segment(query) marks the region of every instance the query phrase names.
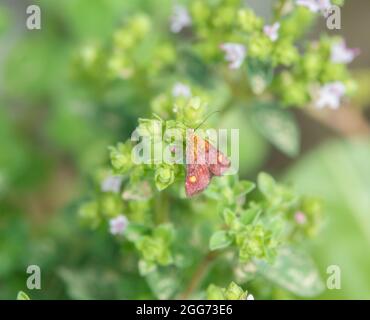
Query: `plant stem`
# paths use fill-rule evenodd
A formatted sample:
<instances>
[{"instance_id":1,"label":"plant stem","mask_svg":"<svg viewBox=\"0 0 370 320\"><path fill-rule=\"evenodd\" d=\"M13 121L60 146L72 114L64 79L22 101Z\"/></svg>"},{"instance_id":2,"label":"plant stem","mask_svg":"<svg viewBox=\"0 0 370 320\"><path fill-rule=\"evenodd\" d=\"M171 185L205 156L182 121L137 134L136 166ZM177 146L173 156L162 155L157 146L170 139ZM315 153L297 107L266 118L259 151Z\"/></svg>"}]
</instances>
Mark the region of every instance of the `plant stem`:
<instances>
[{"instance_id":1,"label":"plant stem","mask_svg":"<svg viewBox=\"0 0 370 320\"><path fill-rule=\"evenodd\" d=\"M200 283L204 275L212 261L217 257L217 254L213 252L209 252L204 258L195 271L191 279L190 280L189 284L185 290L180 296L180 299L187 300L189 297L198 286Z\"/></svg>"},{"instance_id":2,"label":"plant stem","mask_svg":"<svg viewBox=\"0 0 370 320\"><path fill-rule=\"evenodd\" d=\"M168 219L169 204L169 200L165 192L160 192L155 204L156 216L156 222L158 225L167 222L169 218Z\"/></svg>"}]
</instances>

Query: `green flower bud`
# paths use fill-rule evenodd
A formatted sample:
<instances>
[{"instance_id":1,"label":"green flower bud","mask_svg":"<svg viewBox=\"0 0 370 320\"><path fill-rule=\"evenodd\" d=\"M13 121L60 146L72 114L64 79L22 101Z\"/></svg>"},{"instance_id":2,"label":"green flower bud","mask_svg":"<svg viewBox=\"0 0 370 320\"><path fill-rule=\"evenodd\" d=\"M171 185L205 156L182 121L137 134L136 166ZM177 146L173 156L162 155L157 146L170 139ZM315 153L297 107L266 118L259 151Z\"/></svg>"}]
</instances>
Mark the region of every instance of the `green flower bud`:
<instances>
[{"instance_id":1,"label":"green flower bud","mask_svg":"<svg viewBox=\"0 0 370 320\"><path fill-rule=\"evenodd\" d=\"M261 60L267 60L271 55L273 43L271 41L268 37L262 34L256 34L252 36L251 36L248 43L247 48L248 46L248 56L252 58L255 58Z\"/></svg>"},{"instance_id":2,"label":"green flower bud","mask_svg":"<svg viewBox=\"0 0 370 320\"><path fill-rule=\"evenodd\" d=\"M153 238L149 236L145 236L141 238L140 239L136 244L137 249L140 251L146 261L154 262L158 259L156 258L161 255L161 254L163 243L157 239Z\"/></svg>"},{"instance_id":3,"label":"green flower bud","mask_svg":"<svg viewBox=\"0 0 370 320\"><path fill-rule=\"evenodd\" d=\"M155 183L158 190L161 191L165 189L174 182L175 178L175 170L174 165L165 164L161 164L156 168L155 175Z\"/></svg>"},{"instance_id":4,"label":"green flower bud","mask_svg":"<svg viewBox=\"0 0 370 320\"><path fill-rule=\"evenodd\" d=\"M262 225L247 225L243 230L238 232L236 236L236 243L239 248L239 260L245 262L250 260L253 258L260 258L258 259L266 258L266 252L271 251L275 249L274 242L272 241L270 232L266 231Z\"/></svg>"},{"instance_id":5,"label":"green flower bud","mask_svg":"<svg viewBox=\"0 0 370 320\"><path fill-rule=\"evenodd\" d=\"M150 31L151 27L151 22L148 16L144 15L138 15L134 17L133 17L129 23L129 29L137 39L141 39Z\"/></svg>"},{"instance_id":6,"label":"green flower bud","mask_svg":"<svg viewBox=\"0 0 370 320\"><path fill-rule=\"evenodd\" d=\"M170 251L170 247L173 239L173 228L169 225L159 225L153 232L153 236L144 236L139 239L136 243L136 247L141 253L145 261L151 263L157 263L161 265L167 265L173 262L173 259Z\"/></svg>"},{"instance_id":7,"label":"green flower bud","mask_svg":"<svg viewBox=\"0 0 370 320\"><path fill-rule=\"evenodd\" d=\"M211 16L211 11L209 5L207 4L202 0L199 0L192 3L190 9L193 21L198 25L200 25L204 24L208 21Z\"/></svg>"},{"instance_id":8,"label":"green flower bud","mask_svg":"<svg viewBox=\"0 0 370 320\"><path fill-rule=\"evenodd\" d=\"M326 63L323 68L323 70L320 79L322 83L327 83L337 81L345 81L349 79L349 76L348 71L346 66L342 64L328 63Z\"/></svg>"},{"instance_id":9,"label":"green flower bud","mask_svg":"<svg viewBox=\"0 0 370 320\"><path fill-rule=\"evenodd\" d=\"M132 77L135 71L132 63L128 58L128 57L121 53L114 53L109 59L107 63L108 71L109 75L113 78L117 78L126 79Z\"/></svg>"},{"instance_id":10,"label":"green flower bud","mask_svg":"<svg viewBox=\"0 0 370 320\"><path fill-rule=\"evenodd\" d=\"M228 300L245 300L247 296L247 291L243 292L245 291L235 283L233 282L231 282L224 292L225 299Z\"/></svg>"},{"instance_id":11,"label":"green flower bud","mask_svg":"<svg viewBox=\"0 0 370 320\"><path fill-rule=\"evenodd\" d=\"M126 27L116 31L113 36L114 40L114 48L118 51L122 52L126 52L131 49L136 45L136 38L134 34L127 30L127 28Z\"/></svg>"},{"instance_id":12,"label":"green flower bud","mask_svg":"<svg viewBox=\"0 0 370 320\"><path fill-rule=\"evenodd\" d=\"M144 15L139 15L134 17L129 21L127 25L116 31L113 36L114 42L114 48L122 52L126 52L134 48L144 37L149 31L151 27L150 21L148 17Z\"/></svg>"},{"instance_id":13,"label":"green flower bud","mask_svg":"<svg viewBox=\"0 0 370 320\"><path fill-rule=\"evenodd\" d=\"M174 47L170 44L166 43L161 43L160 45L155 48L152 54L150 65L148 72L151 76L153 76L157 75L160 71L169 66L174 64L176 61L176 51Z\"/></svg>"},{"instance_id":14,"label":"green flower bud","mask_svg":"<svg viewBox=\"0 0 370 320\"><path fill-rule=\"evenodd\" d=\"M131 153L132 147L128 143L122 144L124 143L120 143L115 147L110 147L109 146L111 163L116 173L122 174L126 173L131 169L133 165L131 157Z\"/></svg>"},{"instance_id":15,"label":"green flower bud","mask_svg":"<svg viewBox=\"0 0 370 320\"><path fill-rule=\"evenodd\" d=\"M103 195L100 203L101 209L101 213L105 216L109 218L115 217L121 213L123 208L123 203L121 197L116 195L110 194L107 194Z\"/></svg>"},{"instance_id":16,"label":"green flower bud","mask_svg":"<svg viewBox=\"0 0 370 320\"><path fill-rule=\"evenodd\" d=\"M160 95L153 99L151 103L151 108L153 112L165 118L169 118L172 113L172 102L168 95L164 94L160 94Z\"/></svg>"},{"instance_id":17,"label":"green flower bud","mask_svg":"<svg viewBox=\"0 0 370 320\"><path fill-rule=\"evenodd\" d=\"M298 61L299 57L299 54L297 49L293 44L293 43L287 40L283 40L277 42L273 50L272 56L272 60L274 65L279 65L290 66L294 63Z\"/></svg>"},{"instance_id":18,"label":"green flower bud","mask_svg":"<svg viewBox=\"0 0 370 320\"><path fill-rule=\"evenodd\" d=\"M281 95L282 103L287 106L303 106L310 101L310 97L308 89L307 84L301 80L293 77L291 73L287 72L283 72L278 79L278 90Z\"/></svg>"},{"instance_id":19,"label":"green flower bud","mask_svg":"<svg viewBox=\"0 0 370 320\"><path fill-rule=\"evenodd\" d=\"M183 107L180 106L182 110L179 113L180 120L182 120L188 125L193 126L200 123L203 119L204 117L207 104L208 103L204 101L199 97L193 97L185 103Z\"/></svg>"},{"instance_id":20,"label":"green flower bud","mask_svg":"<svg viewBox=\"0 0 370 320\"><path fill-rule=\"evenodd\" d=\"M235 283L231 282L227 288L223 288L216 286L213 284L209 285L207 289L207 299L210 300L246 300L248 296L248 291L245 291Z\"/></svg>"},{"instance_id":21,"label":"green flower bud","mask_svg":"<svg viewBox=\"0 0 370 320\"><path fill-rule=\"evenodd\" d=\"M315 18L315 14L314 14L309 10L302 6L298 6L291 14L281 21L281 26L279 32L281 38L288 38L293 40L297 39L303 35L309 28L312 24Z\"/></svg>"},{"instance_id":22,"label":"green flower bud","mask_svg":"<svg viewBox=\"0 0 370 320\"><path fill-rule=\"evenodd\" d=\"M230 6L221 6L217 11L213 17L212 19L212 23L214 27L219 28L231 28L235 20L235 14L236 16L235 8Z\"/></svg>"},{"instance_id":23,"label":"green flower bud","mask_svg":"<svg viewBox=\"0 0 370 320\"><path fill-rule=\"evenodd\" d=\"M153 233L154 237L161 239L164 243L169 244L171 243L174 237L174 230L171 224L162 224L155 229Z\"/></svg>"},{"instance_id":24,"label":"green flower bud","mask_svg":"<svg viewBox=\"0 0 370 320\"><path fill-rule=\"evenodd\" d=\"M310 52L305 55L304 56L301 62L301 64L302 70L308 80L313 81L317 79L318 79L323 63L323 59L321 55L317 53L310 53Z\"/></svg>"},{"instance_id":25,"label":"green flower bud","mask_svg":"<svg viewBox=\"0 0 370 320\"><path fill-rule=\"evenodd\" d=\"M99 207L97 202L95 201L90 201L85 203L79 208L78 213L79 217L81 218L83 223L85 223L91 227L92 228L96 228L101 223L101 219L99 215Z\"/></svg>"},{"instance_id":26,"label":"green flower bud","mask_svg":"<svg viewBox=\"0 0 370 320\"><path fill-rule=\"evenodd\" d=\"M263 26L263 20L255 15L255 14L252 10L248 9L240 9L237 14L237 21L242 31L244 31L250 33L258 31L261 31Z\"/></svg>"},{"instance_id":27,"label":"green flower bud","mask_svg":"<svg viewBox=\"0 0 370 320\"><path fill-rule=\"evenodd\" d=\"M154 119L143 119L141 118L138 120L139 124L137 128L137 133L141 136L149 137L154 140L160 139L162 136L162 125L161 121Z\"/></svg>"}]
</instances>

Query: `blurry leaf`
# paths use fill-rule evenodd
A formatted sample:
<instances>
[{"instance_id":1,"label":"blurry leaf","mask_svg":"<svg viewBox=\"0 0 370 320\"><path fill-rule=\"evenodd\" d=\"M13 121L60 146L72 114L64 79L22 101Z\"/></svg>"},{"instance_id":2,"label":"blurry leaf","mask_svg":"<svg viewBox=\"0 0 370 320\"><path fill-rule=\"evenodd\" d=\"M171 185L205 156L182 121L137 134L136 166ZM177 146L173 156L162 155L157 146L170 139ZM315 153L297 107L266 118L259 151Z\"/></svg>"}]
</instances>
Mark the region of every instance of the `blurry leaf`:
<instances>
[{"instance_id":1,"label":"blurry leaf","mask_svg":"<svg viewBox=\"0 0 370 320\"><path fill-rule=\"evenodd\" d=\"M301 297L312 297L321 293L324 289L324 285L314 264L310 257L302 252L294 251L292 249L284 248L280 252L272 266L266 262L260 260L256 262L257 264L259 273L269 280L283 288Z\"/></svg>"},{"instance_id":2,"label":"blurry leaf","mask_svg":"<svg viewBox=\"0 0 370 320\"><path fill-rule=\"evenodd\" d=\"M139 238L147 232L148 232L148 228L141 224L129 223L125 231L125 236L129 241L134 242L138 240Z\"/></svg>"},{"instance_id":3,"label":"blurry leaf","mask_svg":"<svg viewBox=\"0 0 370 320\"><path fill-rule=\"evenodd\" d=\"M3 6L1 7L0 8L0 36L2 36L2 35L9 27L10 22L9 19L11 15L10 16L9 10L7 7Z\"/></svg>"},{"instance_id":4,"label":"blurry leaf","mask_svg":"<svg viewBox=\"0 0 370 320\"><path fill-rule=\"evenodd\" d=\"M333 265L339 266L341 270L341 284L342 290L327 290L319 298L328 299L370 299L370 257L369 253L370 240L370 140L366 139L336 140L325 143L316 150L308 154L303 158L289 171L286 180L293 182L297 190L319 197L323 200L326 223L319 235L315 240L312 251L323 276L328 276L327 271L328 266Z\"/></svg>"},{"instance_id":5,"label":"blurry leaf","mask_svg":"<svg viewBox=\"0 0 370 320\"><path fill-rule=\"evenodd\" d=\"M273 177L266 173L262 172L258 175L258 187L261 192L267 197L271 196L274 192L276 184L274 179L273 178Z\"/></svg>"},{"instance_id":6,"label":"blurry leaf","mask_svg":"<svg viewBox=\"0 0 370 320\"><path fill-rule=\"evenodd\" d=\"M197 82L203 86L205 86L209 85L213 78L209 76L209 68L200 58L189 51L184 51L183 54L182 58L184 62L185 66L186 72L189 76L191 78L196 82Z\"/></svg>"},{"instance_id":7,"label":"blurry leaf","mask_svg":"<svg viewBox=\"0 0 370 320\"><path fill-rule=\"evenodd\" d=\"M215 284L211 284L207 289L207 300L223 300L225 299L223 289L219 287L214 285Z\"/></svg>"},{"instance_id":8,"label":"blurry leaf","mask_svg":"<svg viewBox=\"0 0 370 320\"><path fill-rule=\"evenodd\" d=\"M255 186L256 185L252 182L244 180L238 182L237 183L234 187L234 192L236 196L236 197L240 197L244 196L254 190Z\"/></svg>"},{"instance_id":9,"label":"blurry leaf","mask_svg":"<svg viewBox=\"0 0 370 320\"><path fill-rule=\"evenodd\" d=\"M233 109L229 112L221 117L220 121L219 128L239 129L239 135L240 139L239 148L239 172L240 176L244 176L249 173L259 169L267 154L268 148L266 141L255 129L251 122L250 115L243 108L239 108L235 105Z\"/></svg>"},{"instance_id":10,"label":"blurry leaf","mask_svg":"<svg viewBox=\"0 0 370 320\"><path fill-rule=\"evenodd\" d=\"M24 292L23 291L19 291L17 295L17 300L31 300L28 295Z\"/></svg>"},{"instance_id":11,"label":"blurry leaf","mask_svg":"<svg viewBox=\"0 0 370 320\"><path fill-rule=\"evenodd\" d=\"M257 103L252 109L252 118L255 128L270 142L277 148L288 156L293 157L299 153L300 145L300 134L299 129L293 116L289 111L282 109L277 105L266 103Z\"/></svg>"},{"instance_id":12,"label":"blurry leaf","mask_svg":"<svg viewBox=\"0 0 370 320\"><path fill-rule=\"evenodd\" d=\"M146 278L149 285L155 295L158 299L163 300L170 299L175 294L179 287L179 281L178 272L166 269L163 272L159 271L155 271L148 274Z\"/></svg>"},{"instance_id":13,"label":"blurry leaf","mask_svg":"<svg viewBox=\"0 0 370 320\"><path fill-rule=\"evenodd\" d=\"M244 225L250 224L262 211L260 208L256 207L257 208L250 208L246 210L245 210L241 213L240 220Z\"/></svg>"},{"instance_id":14,"label":"blurry leaf","mask_svg":"<svg viewBox=\"0 0 370 320\"><path fill-rule=\"evenodd\" d=\"M223 212L223 217L226 224L228 226L233 225L231 224L235 221L236 217L235 213L231 210L229 208L225 208Z\"/></svg>"},{"instance_id":15,"label":"blurry leaf","mask_svg":"<svg viewBox=\"0 0 370 320\"><path fill-rule=\"evenodd\" d=\"M63 281L70 298L75 299L87 300L98 299L103 299L111 296L115 294L119 288L120 282L119 274L108 268L101 270L96 269L96 267L88 268L71 269L63 267L58 270L58 274Z\"/></svg>"},{"instance_id":16,"label":"blurry leaf","mask_svg":"<svg viewBox=\"0 0 370 320\"><path fill-rule=\"evenodd\" d=\"M156 266L155 263L141 259L138 264L139 270L140 275L145 276L155 271L156 270Z\"/></svg>"},{"instance_id":17,"label":"blurry leaf","mask_svg":"<svg viewBox=\"0 0 370 320\"><path fill-rule=\"evenodd\" d=\"M172 225L170 224L164 224L159 226L154 230L154 236L157 237L161 238L165 244L170 244L174 237L174 229Z\"/></svg>"},{"instance_id":18,"label":"blurry leaf","mask_svg":"<svg viewBox=\"0 0 370 320\"><path fill-rule=\"evenodd\" d=\"M226 231L217 231L217 232L213 234L210 240L210 245L209 243L210 250L215 250L224 248L230 245L232 241L231 240Z\"/></svg>"}]
</instances>

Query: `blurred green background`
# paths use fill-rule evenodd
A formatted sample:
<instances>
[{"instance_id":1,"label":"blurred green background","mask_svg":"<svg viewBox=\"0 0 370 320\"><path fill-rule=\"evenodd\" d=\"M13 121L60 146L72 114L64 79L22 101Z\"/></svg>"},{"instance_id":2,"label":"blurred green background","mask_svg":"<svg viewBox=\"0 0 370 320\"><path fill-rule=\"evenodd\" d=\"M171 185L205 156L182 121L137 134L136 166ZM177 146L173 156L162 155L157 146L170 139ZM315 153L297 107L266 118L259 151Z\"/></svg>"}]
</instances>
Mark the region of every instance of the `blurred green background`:
<instances>
[{"instance_id":1,"label":"blurred green background","mask_svg":"<svg viewBox=\"0 0 370 320\"><path fill-rule=\"evenodd\" d=\"M137 117L146 114L149 100L132 93L126 82L103 94L75 79L73 60L82 46L107 41L126 16L139 11L147 12L158 24L167 24L172 5L170 0L140 0L130 1L114 0L10 1L0 3L0 299L14 299L19 290L26 290L27 265L38 264L42 271L42 290L28 291L33 299L151 298L149 289L136 272L122 274L121 248L107 232L92 232L82 227L77 216L77 207L89 190L91 173L108 161L107 146L126 139L136 122ZM341 268L342 290L327 290L318 298L345 299L370 298L370 116L370 46L366 32L369 28L370 3L365 1L348 1L342 12L342 30L338 33L347 38L350 47L361 47L362 54L351 67L360 85L359 93L349 106L336 112L324 112L319 116L296 112L302 131L302 151L298 158L288 159L270 146L249 124L247 117L240 107L225 116L221 127L240 128L244 139L241 148L241 175L254 180L259 170L265 170L294 185L301 191L321 197L325 203L325 224L320 235L308 248L313 254L325 280L328 265L337 265ZM39 4L42 11L42 30L28 31L25 26L26 8L30 4ZM271 1L248 1L260 15L268 16Z\"/></svg>"}]
</instances>

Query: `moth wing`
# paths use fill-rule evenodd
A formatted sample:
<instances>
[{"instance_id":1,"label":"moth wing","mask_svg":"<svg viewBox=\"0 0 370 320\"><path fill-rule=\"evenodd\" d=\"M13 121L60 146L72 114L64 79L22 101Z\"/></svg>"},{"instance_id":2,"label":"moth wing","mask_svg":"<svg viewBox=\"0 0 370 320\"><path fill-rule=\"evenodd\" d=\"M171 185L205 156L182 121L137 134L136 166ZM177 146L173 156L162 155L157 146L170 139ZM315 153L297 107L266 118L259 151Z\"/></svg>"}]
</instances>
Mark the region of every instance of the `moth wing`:
<instances>
[{"instance_id":1,"label":"moth wing","mask_svg":"<svg viewBox=\"0 0 370 320\"><path fill-rule=\"evenodd\" d=\"M212 177L212 175L207 165L195 164L188 164L187 169L185 185L185 189L187 197L191 197L201 192L206 189L210 182Z\"/></svg>"},{"instance_id":2,"label":"moth wing","mask_svg":"<svg viewBox=\"0 0 370 320\"><path fill-rule=\"evenodd\" d=\"M212 144L207 141L206 142L206 154L207 164L209 165L209 169L213 175L217 176L221 176L222 175L230 168L231 163L229 159L220 151L213 146Z\"/></svg>"}]
</instances>

